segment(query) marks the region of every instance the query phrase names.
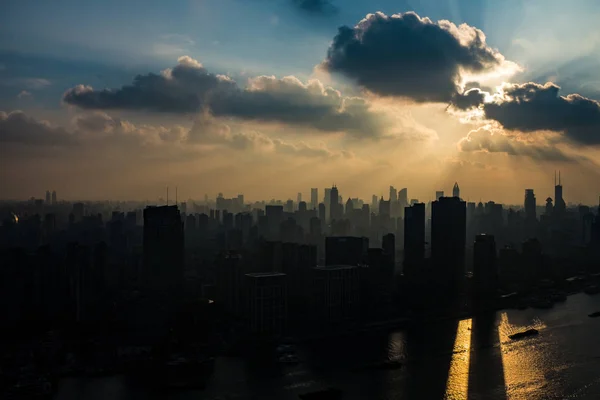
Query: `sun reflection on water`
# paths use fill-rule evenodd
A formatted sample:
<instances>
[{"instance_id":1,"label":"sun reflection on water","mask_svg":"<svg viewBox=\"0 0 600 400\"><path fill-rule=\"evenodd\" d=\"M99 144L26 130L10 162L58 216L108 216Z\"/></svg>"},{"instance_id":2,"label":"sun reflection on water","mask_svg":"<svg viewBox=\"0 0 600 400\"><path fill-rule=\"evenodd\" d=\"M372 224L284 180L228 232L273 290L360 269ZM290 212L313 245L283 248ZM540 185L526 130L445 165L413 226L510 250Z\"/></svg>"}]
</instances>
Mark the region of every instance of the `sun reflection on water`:
<instances>
[{"instance_id":1,"label":"sun reflection on water","mask_svg":"<svg viewBox=\"0 0 600 400\"><path fill-rule=\"evenodd\" d=\"M469 379L469 372L471 344L471 337L472 319L466 319L459 322L457 329L457 333L454 344L452 359L450 365L444 398L450 400L461 400L467 398Z\"/></svg>"}]
</instances>

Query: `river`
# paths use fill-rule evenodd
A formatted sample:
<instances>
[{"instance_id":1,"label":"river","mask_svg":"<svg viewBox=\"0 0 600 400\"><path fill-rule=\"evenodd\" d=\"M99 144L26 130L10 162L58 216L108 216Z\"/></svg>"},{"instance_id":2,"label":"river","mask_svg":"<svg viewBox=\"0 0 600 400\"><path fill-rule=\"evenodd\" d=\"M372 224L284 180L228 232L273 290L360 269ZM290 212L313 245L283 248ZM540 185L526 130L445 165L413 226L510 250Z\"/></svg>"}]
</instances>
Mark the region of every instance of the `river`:
<instances>
[{"instance_id":1,"label":"river","mask_svg":"<svg viewBox=\"0 0 600 400\"><path fill-rule=\"evenodd\" d=\"M437 322L431 325L388 333L371 333L299 346L298 353L301 363L293 366L281 366L234 358L217 358L215 372L206 390L159 394L121 376L102 378L69 378L61 381L55 400L190 399L298 399L298 394L332 386L344 390L343 399L490 399L600 399L600 318L589 318L587 314L600 310L600 296L577 294L547 310L506 310L489 316L457 321ZM355 367L388 359L402 360L403 367L397 370L357 371ZM538 328L540 335L512 342L508 335L531 327Z\"/></svg>"}]
</instances>

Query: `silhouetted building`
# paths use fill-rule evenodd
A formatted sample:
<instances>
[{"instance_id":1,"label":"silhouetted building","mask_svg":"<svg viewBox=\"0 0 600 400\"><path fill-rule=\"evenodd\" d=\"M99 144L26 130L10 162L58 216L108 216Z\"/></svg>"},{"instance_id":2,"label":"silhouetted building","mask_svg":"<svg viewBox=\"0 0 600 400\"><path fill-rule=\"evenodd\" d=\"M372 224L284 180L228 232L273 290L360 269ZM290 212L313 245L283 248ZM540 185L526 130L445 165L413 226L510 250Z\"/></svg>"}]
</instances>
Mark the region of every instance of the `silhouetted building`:
<instances>
[{"instance_id":1,"label":"silhouetted building","mask_svg":"<svg viewBox=\"0 0 600 400\"><path fill-rule=\"evenodd\" d=\"M498 272L496 260L496 245L494 237L491 235L481 234L476 236L474 244L473 272L474 284L474 289L476 294L479 299L489 299L495 296L497 288L498 276Z\"/></svg>"},{"instance_id":2,"label":"silhouetted building","mask_svg":"<svg viewBox=\"0 0 600 400\"><path fill-rule=\"evenodd\" d=\"M57 195L56 191L53 191L52 194L52 203L53 205L57 205L58 201L57 200Z\"/></svg>"},{"instance_id":3,"label":"silhouetted building","mask_svg":"<svg viewBox=\"0 0 600 400\"><path fill-rule=\"evenodd\" d=\"M242 296L243 280L242 257L239 253L233 252L226 252L219 255L216 266L216 304L230 316L240 316L242 312Z\"/></svg>"},{"instance_id":4,"label":"silhouetted building","mask_svg":"<svg viewBox=\"0 0 600 400\"><path fill-rule=\"evenodd\" d=\"M337 187L335 185L331 188L330 195L330 204L329 202L330 208L329 206L330 212L330 219L333 220L337 220L341 219L342 215L341 214L341 206L339 202L339 195Z\"/></svg>"},{"instance_id":5,"label":"silhouetted building","mask_svg":"<svg viewBox=\"0 0 600 400\"><path fill-rule=\"evenodd\" d=\"M317 209L319 203L318 198L318 188L311 188L311 209Z\"/></svg>"},{"instance_id":6,"label":"silhouetted building","mask_svg":"<svg viewBox=\"0 0 600 400\"><path fill-rule=\"evenodd\" d=\"M460 189L457 182L456 181L453 187L453 197L461 198L460 197Z\"/></svg>"},{"instance_id":7,"label":"silhouetted building","mask_svg":"<svg viewBox=\"0 0 600 400\"><path fill-rule=\"evenodd\" d=\"M360 315L360 270L358 266L342 265L332 265L313 268L312 291L311 295L312 303L311 314L313 318L313 325L317 330L329 332L345 331L356 326Z\"/></svg>"},{"instance_id":8,"label":"silhouetted building","mask_svg":"<svg viewBox=\"0 0 600 400\"><path fill-rule=\"evenodd\" d=\"M326 237L325 245L326 247L326 265L359 265L367 262L369 242L368 238L364 237L357 237L341 236L339 237Z\"/></svg>"},{"instance_id":9,"label":"silhouetted building","mask_svg":"<svg viewBox=\"0 0 600 400\"><path fill-rule=\"evenodd\" d=\"M524 202L525 214L527 221L533 221L537 219L536 212L536 198L533 189L525 189L525 198Z\"/></svg>"},{"instance_id":10,"label":"silhouetted building","mask_svg":"<svg viewBox=\"0 0 600 400\"><path fill-rule=\"evenodd\" d=\"M555 215L563 215L566 210L566 204L563 198L563 187L561 181L560 171L559 170L558 180L558 184L556 184L556 175L555 177L554 210Z\"/></svg>"},{"instance_id":11,"label":"silhouetted building","mask_svg":"<svg viewBox=\"0 0 600 400\"><path fill-rule=\"evenodd\" d=\"M272 338L280 337L284 335L287 316L287 299L286 274L282 273L251 273L245 275L245 285L247 289L246 304L247 302L247 311L248 331L251 335Z\"/></svg>"},{"instance_id":12,"label":"silhouetted building","mask_svg":"<svg viewBox=\"0 0 600 400\"><path fill-rule=\"evenodd\" d=\"M181 288L183 282L184 266L184 228L178 206L153 206L144 208L143 255L143 265L146 284L152 289L163 292L167 291L175 293Z\"/></svg>"},{"instance_id":13,"label":"silhouetted building","mask_svg":"<svg viewBox=\"0 0 600 400\"><path fill-rule=\"evenodd\" d=\"M417 268L422 265L425 253L425 203L418 203L410 207L406 207L404 211L404 261L403 268L404 272L407 276L415 274Z\"/></svg>"},{"instance_id":14,"label":"silhouetted building","mask_svg":"<svg viewBox=\"0 0 600 400\"><path fill-rule=\"evenodd\" d=\"M436 274L435 278L440 280L446 287L452 291L457 289L464 278L465 266L466 224L466 203L458 197L443 197L438 201L432 202L432 218L431 245L432 259Z\"/></svg>"},{"instance_id":15,"label":"silhouetted building","mask_svg":"<svg viewBox=\"0 0 600 400\"><path fill-rule=\"evenodd\" d=\"M444 191L436 191L435 198L436 196L436 200L438 200L442 197L444 197Z\"/></svg>"}]
</instances>

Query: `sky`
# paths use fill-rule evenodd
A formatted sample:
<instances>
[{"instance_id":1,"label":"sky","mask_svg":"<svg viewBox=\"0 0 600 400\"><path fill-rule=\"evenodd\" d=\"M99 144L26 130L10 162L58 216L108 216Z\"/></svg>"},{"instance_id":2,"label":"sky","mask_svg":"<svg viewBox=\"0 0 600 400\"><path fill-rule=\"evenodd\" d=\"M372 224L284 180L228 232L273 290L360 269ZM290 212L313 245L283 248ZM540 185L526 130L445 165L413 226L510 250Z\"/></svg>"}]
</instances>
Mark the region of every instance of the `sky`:
<instances>
[{"instance_id":1,"label":"sky","mask_svg":"<svg viewBox=\"0 0 600 400\"><path fill-rule=\"evenodd\" d=\"M60 198L76 200L156 200L165 195L166 187L178 187L180 198L201 199L222 192L227 198L243 193L248 200L296 198L298 191L308 198L311 187L327 188L336 183L342 196L369 199L372 194L387 195L390 185L408 188L410 198L430 201L440 189L449 193L456 180L465 199L522 204L525 188L534 188L539 204L553 194L554 172L560 169L566 202L596 204L600 195L600 29L600 3L596 0L419 0L369 1L359 0L143 0L88 2L69 0L4 0L0 11L0 197L12 199L42 198L46 190L56 190Z\"/></svg>"}]
</instances>

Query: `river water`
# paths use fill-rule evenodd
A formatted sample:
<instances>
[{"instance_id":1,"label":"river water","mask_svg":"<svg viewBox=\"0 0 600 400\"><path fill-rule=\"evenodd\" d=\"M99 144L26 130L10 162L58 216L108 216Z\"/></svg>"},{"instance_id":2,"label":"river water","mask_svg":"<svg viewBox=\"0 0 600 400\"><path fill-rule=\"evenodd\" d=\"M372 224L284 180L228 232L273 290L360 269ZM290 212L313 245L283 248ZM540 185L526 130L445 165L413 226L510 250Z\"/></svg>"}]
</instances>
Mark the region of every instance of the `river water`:
<instances>
[{"instance_id":1,"label":"river water","mask_svg":"<svg viewBox=\"0 0 600 400\"><path fill-rule=\"evenodd\" d=\"M600 318L589 318L587 314L600 310L600 296L577 294L547 310L507 310L488 316L458 321L437 322L431 325L388 333L372 333L299 346L298 353L301 363L293 366L282 366L234 358L219 358L216 362L215 373L205 390L170 393L156 393L138 383L133 383L122 377L64 379L60 384L56 400L155 399L189 400L194 399L297 399L299 394L331 386L343 389L343 399L528 399L600 399ZM401 369L369 371L357 370L360 365L396 358L404 363ZM532 327L539 329L540 335L512 342L507 335Z\"/></svg>"}]
</instances>

